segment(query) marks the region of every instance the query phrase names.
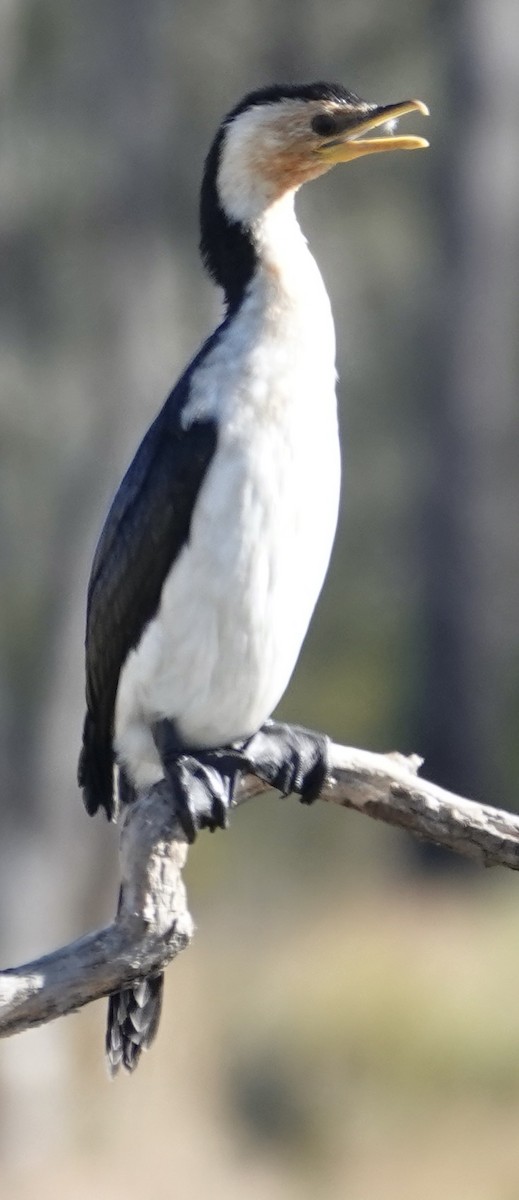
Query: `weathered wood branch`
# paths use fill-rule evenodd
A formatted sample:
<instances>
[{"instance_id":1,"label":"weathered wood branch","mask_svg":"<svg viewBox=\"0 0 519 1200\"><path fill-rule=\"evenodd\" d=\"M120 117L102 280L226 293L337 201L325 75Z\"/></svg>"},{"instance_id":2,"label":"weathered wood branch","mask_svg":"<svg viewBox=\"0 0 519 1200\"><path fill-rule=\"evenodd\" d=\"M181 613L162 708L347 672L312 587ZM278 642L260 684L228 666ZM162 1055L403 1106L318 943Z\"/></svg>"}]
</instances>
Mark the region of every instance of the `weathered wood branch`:
<instances>
[{"instance_id":1,"label":"weathered wood branch","mask_svg":"<svg viewBox=\"0 0 519 1200\"><path fill-rule=\"evenodd\" d=\"M194 930L182 877L188 846L176 820L163 783L140 796L127 811L121 827L121 903L113 924L28 964L0 972L0 1036L7 1036L73 1011L137 979L162 969L190 942ZM320 799L350 808L409 831L488 866L495 864L519 870L519 817L455 795L416 776L422 761L415 756L383 755L332 744L331 751L332 772ZM250 775L242 781L236 805L266 791L265 784Z\"/></svg>"}]
</instances>

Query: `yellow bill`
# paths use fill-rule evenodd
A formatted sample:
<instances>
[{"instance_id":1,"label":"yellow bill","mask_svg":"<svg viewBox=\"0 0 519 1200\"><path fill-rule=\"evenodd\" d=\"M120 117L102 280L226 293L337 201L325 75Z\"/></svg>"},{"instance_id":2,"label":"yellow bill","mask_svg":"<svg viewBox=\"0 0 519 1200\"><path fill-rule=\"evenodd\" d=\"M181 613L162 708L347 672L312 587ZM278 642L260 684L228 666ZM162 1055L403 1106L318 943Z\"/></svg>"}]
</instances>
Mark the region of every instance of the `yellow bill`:
<instances>
[{"instance_id":1,"label":"yellow bill","mask_svg":"<svg viewBox=\"0 0 519 1200\"><path fill-rule=\"evenodd\" d=\"M402 116L416 111L425 116L430 115L427 107L421 100L407 100L396 104L383 106L365 115L360 114L353 127L345 130L344 134L323 145L318 151L319 156L331 164L350 161L361 156L375 153L398 150L411 150L427 148L429 144L423 137L387 134L380 137L366 137L372 130L397 120Z\"/></svg>"}]
</instances>

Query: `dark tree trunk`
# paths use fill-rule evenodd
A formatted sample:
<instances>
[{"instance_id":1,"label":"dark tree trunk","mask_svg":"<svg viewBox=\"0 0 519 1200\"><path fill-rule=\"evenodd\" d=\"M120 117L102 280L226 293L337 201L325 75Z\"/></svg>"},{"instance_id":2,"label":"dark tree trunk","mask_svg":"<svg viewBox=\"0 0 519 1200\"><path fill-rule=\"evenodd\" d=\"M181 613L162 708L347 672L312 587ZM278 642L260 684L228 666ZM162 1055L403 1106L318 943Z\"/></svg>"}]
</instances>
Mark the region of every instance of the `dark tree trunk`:
<instances>
[{"instance_id":1,"label":"dark tree trunk","mask_svg":"<svg viewBox=\"0 0 519 1200\"><path fill-rule=\"evenodd\" d=\"M519 89L512 55L506 54L506 42L517 22L514 0L499 0L494 6L474 0L437 5L437 30L447 53L445 89L430 161L441 263L426 319L424 385L429 473L419 529L419 555L422 565L421 627L419 631L423 657L418 663L415 747L425 756L428 777L451 789L481 800L490 794L490 776L494 793L507 794L502 767L502 725L506 684L506 648L517 600L509 591L514 553L514 478L509 446L517 432L513 383L513 323L517 313L517 272L519 164L511 149L515 145L519 112Z\"/></svg>"}]
</instances>

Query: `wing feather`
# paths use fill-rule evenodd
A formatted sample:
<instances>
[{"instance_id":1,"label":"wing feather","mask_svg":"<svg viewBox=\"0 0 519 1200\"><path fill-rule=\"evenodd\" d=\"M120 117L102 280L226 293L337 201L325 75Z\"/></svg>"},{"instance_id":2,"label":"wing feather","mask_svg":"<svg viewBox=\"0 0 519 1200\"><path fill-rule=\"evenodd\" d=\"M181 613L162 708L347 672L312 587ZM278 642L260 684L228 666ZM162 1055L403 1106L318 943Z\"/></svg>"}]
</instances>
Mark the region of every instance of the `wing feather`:
<instances>
[{"instance_id":1,"label":"wing feather","mask_svg":"<svg viewBox=\"0 0 519 1200\"><path fill-rule=\"evenodd\" d=\"M115 496L95 553L88 592L86 642L86 689L87 709L78 774L87 810L92 814L102 805L110 819L114 816L113 777L113 735L114 711L120 672L130 650L138 644L144 630L157 611L163 584L176 558L189 536L192 515L198 493L216 448L217 430L213 420L197 421L184 430L179 420L185 394L179 398L176 389L146 434Z\"/></svg>"}]
</instances>

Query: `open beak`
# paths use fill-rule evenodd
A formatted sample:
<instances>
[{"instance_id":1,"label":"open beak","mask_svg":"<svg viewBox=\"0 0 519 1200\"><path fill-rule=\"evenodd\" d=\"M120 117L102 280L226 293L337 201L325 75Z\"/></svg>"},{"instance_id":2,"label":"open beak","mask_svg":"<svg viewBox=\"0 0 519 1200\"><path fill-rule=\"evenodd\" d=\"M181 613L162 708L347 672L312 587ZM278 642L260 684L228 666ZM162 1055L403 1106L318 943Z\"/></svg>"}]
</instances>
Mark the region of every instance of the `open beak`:
<instances>
[{"instance_id":1,"label":"open beak","mask_svg":"<svg viewBox=\"0 0 519 1200\"><path fill-rule=\"evenodd\" d=\"M426 116L430 114L427 106L419 100L409 100L395 104L377 107L367 114L359 113L359 117L353 125L350 121L344 133L323 145L318 151L319 157L331 164L350 161L358 157L374 153L397 150L410 150L427 148L429 144L425 139L414 136L394 136L390 133L385 136L364 138L364 135L381 126L395 121L400 117L410 112L417 111Z\"/></svg>"}]
</instances>

